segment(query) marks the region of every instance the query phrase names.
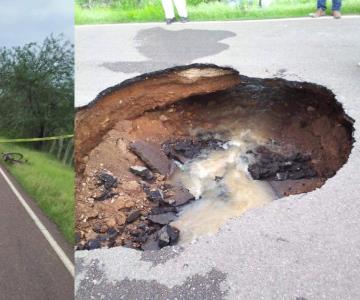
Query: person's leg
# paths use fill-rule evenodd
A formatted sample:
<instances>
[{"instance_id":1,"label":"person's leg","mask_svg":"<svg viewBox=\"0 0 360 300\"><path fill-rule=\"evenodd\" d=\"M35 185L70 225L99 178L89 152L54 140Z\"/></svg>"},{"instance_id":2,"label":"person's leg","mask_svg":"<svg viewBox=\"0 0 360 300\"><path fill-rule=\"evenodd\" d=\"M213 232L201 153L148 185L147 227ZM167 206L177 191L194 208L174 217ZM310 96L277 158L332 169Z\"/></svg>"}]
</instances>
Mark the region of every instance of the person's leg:
<instances>
[{"instance_id":1,"label":"person's leg","mask_svg":"<svg viewBox=\"0 0 360 300\"><path fill-rule=\"evenodd\" d=\"M162 0L162 3L165 14L165 18L168 20L170 20L175 18L174 9L172 0Z\"/></svg>"},{"instance_id":2,"label":"person's leg","mask_svg":"<svg viewBox=\"0 0 360 300\"><path fill-rule=\"evenodd\" d=\"M186 0L174 0L175 5L178 13L181 18L187 18L188 16L186 4Z\"/></svg>"},{"instance_id":3,"label":"person's leg","mask_svg":"<svg viewBox=\"0 0 360 300\"><path fill-rule=\"evenodd\" d=\"M339 11L341 10L342 2L341 0L333 0L332 3L332 10L335 11Z\"/></svg>"},{"instance_id":4,"label":"person's leg","mask_svg":"<svg viewBox=\"0 0 360 300\"><path fill-rule=\"evenodd\" d=\"M311 17L316 18L320 17L325 16L326 6L326 0L317 0L317 9L315 13L312 13L308 15Z\"/></svg>"},{"instance_id":5,"label":"person's leg","mask_svg":"<svg viewBox=\"0 0 360 300\"><path fill-rule=\"evenodd\" d=\"M320 10L326 11L326 0L317 0L317 9L322 9Z\"/></svg>"},{"instance_id":6,"label":"person's leg","mask_svg":"<svg viewBox=\"0 0 360 300\"><path fill-rule=\"evenodd\" d=\"M332 11L333 17L337 19L341 18L341 12L340 14L341 6L341 0L333 0L332 3Z\"/></svg>"}]
</instances>

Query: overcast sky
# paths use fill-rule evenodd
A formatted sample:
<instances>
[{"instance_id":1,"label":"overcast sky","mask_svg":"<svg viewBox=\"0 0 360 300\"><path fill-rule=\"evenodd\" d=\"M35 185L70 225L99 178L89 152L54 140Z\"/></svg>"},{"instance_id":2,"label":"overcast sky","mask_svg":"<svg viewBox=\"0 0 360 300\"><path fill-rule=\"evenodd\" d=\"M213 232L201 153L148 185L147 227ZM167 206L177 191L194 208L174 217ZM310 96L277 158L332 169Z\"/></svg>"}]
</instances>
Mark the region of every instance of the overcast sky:
<instances>
[{"instance_id":1,"label":"overcast sky","mask_svg":"<svg viewBox=\"0 0 360 300\"><path fill-rule=\"evenodd\" d=\"M20 46L30 42L39 42L52 33L56 35L63 33L67 38L73 42L74 23L73 18L73 8L74 10L73 0L0 0L0 47Z\"/></svg>"}]
</instances>

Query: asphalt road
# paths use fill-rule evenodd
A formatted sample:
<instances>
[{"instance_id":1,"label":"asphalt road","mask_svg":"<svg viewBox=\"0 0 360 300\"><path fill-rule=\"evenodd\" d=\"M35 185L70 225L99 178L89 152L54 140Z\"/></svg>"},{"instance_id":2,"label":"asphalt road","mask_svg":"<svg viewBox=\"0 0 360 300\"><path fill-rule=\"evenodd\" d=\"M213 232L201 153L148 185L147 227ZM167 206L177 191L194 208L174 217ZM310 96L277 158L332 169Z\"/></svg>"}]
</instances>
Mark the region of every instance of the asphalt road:
<instances>
[{"instance_id":1,"label":"asphalt road","mask_svg":"<svg viewBox=\"0 0 360 300\"><path fill-rule=\"evenodd\" d=\"M337 21L331 18L283 20L226 22L212 22L176 24L167 27L161 24L138 24L87 26L76 27L76 99L78 107L88 103L102 90L123 80L141 73L175 65L197 62L212 63L234 67L246 76L265 77L282 77L286 79L312 82L327 86L334 92L348 114L355 119L355 144L347 164L321 188L310 193L282 198L262 208L249 211L239 218L231 220L214 236L205 236L194 242L183 247L166 248L156 253L141 253L132 249L121 248L76 252L76 299L88 299L92 296L96 299L300 299L360 299L360 196L359 192L360 172L359 120L360 116L360 17L348 17Z\"/></svg>"},{"instance_id":2,"label":"asphalt road","mask_svg":"<svg viewBox=\"0 0 360 300\"><path fill-rule=\"evenodd\" d=\"M0 174L0 277L0 300L62 300L73 299L74 291L74 279L51 247L48 242L20 203L11 189L2 176ZM57 242L69 257L73 257L71 246L66 243L56 228L41 212L32 201L22 193L23 197L53 236Z\"/></svg>"}]
</instances>

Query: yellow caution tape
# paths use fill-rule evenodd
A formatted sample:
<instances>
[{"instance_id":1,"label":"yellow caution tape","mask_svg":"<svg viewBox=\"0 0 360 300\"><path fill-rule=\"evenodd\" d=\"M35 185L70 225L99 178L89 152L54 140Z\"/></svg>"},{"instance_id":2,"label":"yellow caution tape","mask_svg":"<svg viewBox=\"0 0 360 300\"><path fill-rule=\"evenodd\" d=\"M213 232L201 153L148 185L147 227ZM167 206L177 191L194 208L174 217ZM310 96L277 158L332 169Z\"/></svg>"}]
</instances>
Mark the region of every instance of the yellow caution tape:
<instances>
[{"instance_id":1,"label":"yellow caution tape","mask_svg":"<svg viewBox=\"0 0 360 300\"><path fill-rule=\"evenodd\" d=\"M41 138L30 138L12 139L0 139L0 143L11 143L24 142L28 142L47 141L54 140L71 138L75 135L71 134L69 134L67 135L57 136Z\"/></svg>"}]
</instances>

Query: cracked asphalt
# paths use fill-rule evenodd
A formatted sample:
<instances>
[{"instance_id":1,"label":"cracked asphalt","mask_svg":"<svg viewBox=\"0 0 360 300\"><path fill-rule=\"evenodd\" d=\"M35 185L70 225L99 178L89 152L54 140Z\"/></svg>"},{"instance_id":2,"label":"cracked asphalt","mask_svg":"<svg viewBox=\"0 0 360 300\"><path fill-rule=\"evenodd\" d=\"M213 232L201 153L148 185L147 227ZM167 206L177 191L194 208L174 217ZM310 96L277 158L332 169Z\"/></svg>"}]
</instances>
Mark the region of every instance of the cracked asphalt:
<instances>
[{"instance_id":1,"label":"cracked asphalt","mask_svg":"<svg viewBox=\"0 0 360 300\"><path fill-rule=\"evenodd\" d=\"M249 211L240 217L228 221L216 235L203 237L182 247L165 248L158 252L145 253L121 247L117 248L76 252L76 280L75 287L76 299L277 299L360 299L360 200L359 185L360 147L359 143L360 91L360 16L354 16L335 20L330 18L226 22L193 22L168 26L157 23L87 26L76 27L76 105L80 106L90 102L101 90L141 73L181 64L199 62L230 66L240 71L244 75L256 77L280 77L291 80L314 82L326 86L334 92L346 111L355 121L354 147L347 163L321 188L310 193L287 197L275 201L264 207Z\"/></svg>"}]
</instances>

